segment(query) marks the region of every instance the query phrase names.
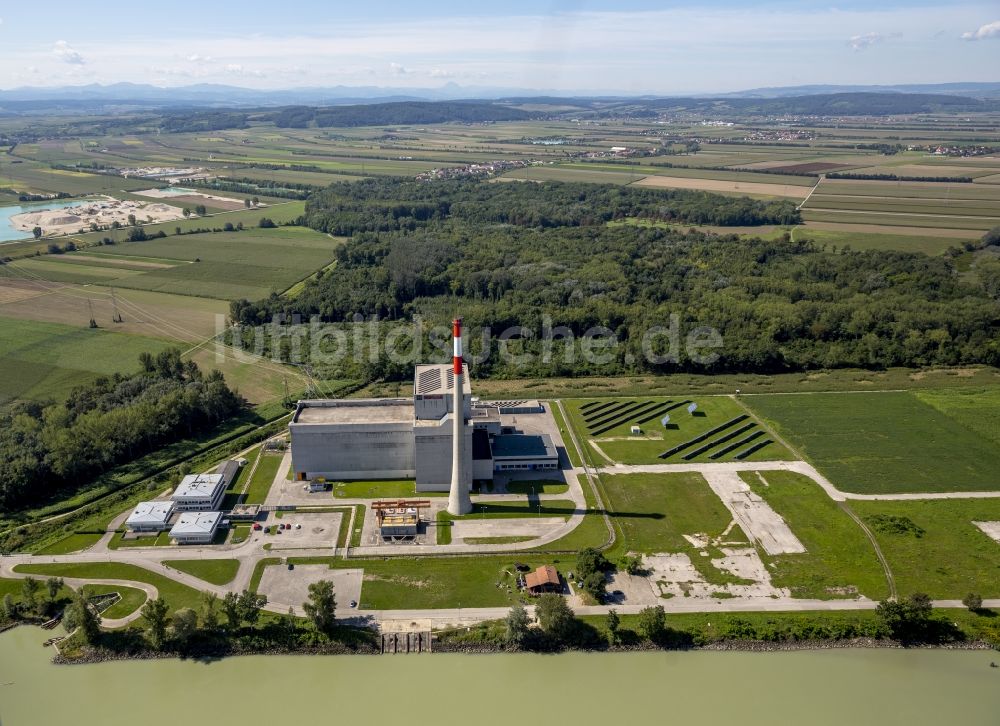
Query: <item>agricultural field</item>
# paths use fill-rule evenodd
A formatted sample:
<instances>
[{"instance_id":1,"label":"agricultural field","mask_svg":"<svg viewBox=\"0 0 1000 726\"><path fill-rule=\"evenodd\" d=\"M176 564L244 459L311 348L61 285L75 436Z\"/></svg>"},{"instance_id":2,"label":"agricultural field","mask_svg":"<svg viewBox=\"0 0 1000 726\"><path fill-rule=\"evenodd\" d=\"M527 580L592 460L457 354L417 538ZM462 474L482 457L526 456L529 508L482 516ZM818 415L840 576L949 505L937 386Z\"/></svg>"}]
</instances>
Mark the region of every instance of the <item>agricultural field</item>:
<instances>
[{"instance_id":1,"label":"agricultural field","mask_svg":"<svg viewBox=\"0 0 1000 726\"><path fill-rule=\"evenodd\" d=\"M671 177L663 175L652 175L635 182L635 186L659 188L691 189L696 190L723 193L738 193L742 195L768 197L788 197L801 200L809 194L809 187L793 184L780 184L742 181L731 181L701 178L685 177Z\"/></svg>"},{"instance_id":2,"label":"agricultural field","mask_svg":"<svg viewBox=\"0 0 1000 726\"><path fill-rule=\"evenodd\" d=\"M138 357L141 352L157 353L170 347L170 342L157 338L58 324L0 317L0 404L16 399L61 399L74 387L90 381L101 375L138 370Z\"/></svg>"},{"instance_id":3,"label":"agricultural field","mask_svg":"<svg viewBox=\"0 0 1000 726\"><path fill-rule=\"evenodd\" d=\"M933 598L959 599L973 591L985 598L1000 598L1000 543L986 535L974 522L1000 522L1000 499L963 499L959 500L907 501L858 501L850 503L851 508L868 524L888 562L900 593L926 592Z\"/></svg>"},{"instance_id":4,"label":"agricultural field","mask_svg":"<svg viewBox=\"0 0 1000 726\"><path fill-rule=\"evenodd\" d=\"M611 463L640 464L771 460L792 458L791 454L735 400L726 396L678 397L669 398L658 397L640 398L578 399L564 402L571 422L580 437L590 449L587 453L598 466ZM632 426L640 427L640 433L632 434ZM667 415L670 420L664 425L663 420Z\"/></svg>"},{"instance_id":5,"label":"agricultural field","mask_svg":"<svg viewBox=\"0 0 1000 726\"><path fill-rule=\"evenodd\" d=\"M1000 467L1000 448L995 437L984 433L995 416L996 389L991 386L982 398L953 390L922 392L875 392L745 396L742 401L796 448L842 491L863 493L994 491L1000 488L996 473ZM984 422L972 428L970 420L982 414Z\"/></svg>"},{"instance_id":6,"label":"agricultural field","mask_svg":"<svg viewBox=\"0 0 1000 726\"><path fill-rule=\"evenodd\" d=\"M226 300L242 298L258 299L274 292L280 292L332 261L334 248L339 242L307 228L284 227L273 229L250 228L242 231L192 234L87 249L83 252L16 260L0 268L0 275L69 283L93 284Z\"/></svg>"}]
</instances>

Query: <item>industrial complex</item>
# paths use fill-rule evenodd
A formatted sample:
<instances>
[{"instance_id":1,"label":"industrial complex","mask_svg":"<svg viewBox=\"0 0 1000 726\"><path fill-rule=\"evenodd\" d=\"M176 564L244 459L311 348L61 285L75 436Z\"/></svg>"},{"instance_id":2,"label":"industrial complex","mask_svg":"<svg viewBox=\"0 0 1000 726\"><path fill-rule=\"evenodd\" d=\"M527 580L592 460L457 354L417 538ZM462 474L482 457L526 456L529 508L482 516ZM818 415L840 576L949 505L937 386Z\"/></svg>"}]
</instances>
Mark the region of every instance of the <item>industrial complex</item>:
<instances>
[{"instance_id":1,"label":"industrial complex","mask_svg":"<svg viewBox=\"0 0 1000 726\"><path fill-rule=\"evenodd\" d=\"M417 492L449 491L468 496L474 481L489 482L497 471L558 469L558 454L550 435L526 433L517 429L516 415L544 411L539 401L483 401L473 397L467 368L461 357L460 322L455 322L456 357L452 365L416 365L413 398L300 401L290 424L292 465L297 481L414 479Z\"/></svg>"}]
</instances>

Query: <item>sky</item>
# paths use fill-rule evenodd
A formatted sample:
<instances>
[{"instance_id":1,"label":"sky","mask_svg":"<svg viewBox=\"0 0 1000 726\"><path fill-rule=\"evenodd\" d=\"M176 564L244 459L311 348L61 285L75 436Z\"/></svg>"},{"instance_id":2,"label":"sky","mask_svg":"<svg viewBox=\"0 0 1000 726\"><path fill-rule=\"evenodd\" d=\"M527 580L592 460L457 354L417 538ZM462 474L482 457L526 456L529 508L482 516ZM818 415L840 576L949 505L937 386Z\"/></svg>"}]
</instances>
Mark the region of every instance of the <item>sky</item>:
<instances>
[{"instance_id":1,"label":"sky","mask_svg":"<svg viewBox=\"0 0 1000 726\"><path fill-rule=\"evenodd\" d=\"M585 2L508 0L487 4L442 0L435 2L296 0L176 0L80 2L54 0L42 4L0 2L0 88L127 82L172 86L212 82L254 88L357 86L435 88L451 82L465 87L660 94L725 92L760 87L811 84L877 84L1000 81L1000 2L902 0L794 1L630 0Z\"/></svg>"}]
</instances>

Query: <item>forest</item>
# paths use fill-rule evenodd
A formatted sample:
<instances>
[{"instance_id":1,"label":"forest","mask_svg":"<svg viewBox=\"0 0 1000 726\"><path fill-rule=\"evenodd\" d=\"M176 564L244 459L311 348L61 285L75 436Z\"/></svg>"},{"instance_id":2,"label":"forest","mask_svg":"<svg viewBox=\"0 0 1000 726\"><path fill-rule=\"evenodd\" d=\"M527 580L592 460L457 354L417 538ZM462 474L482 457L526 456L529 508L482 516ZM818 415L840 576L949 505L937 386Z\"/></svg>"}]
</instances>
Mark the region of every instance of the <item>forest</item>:
<instances>
[{"instance_id":1,"label":"forest","mask_svg":"<svg viewBox=\"0 0 1000 726\"><path fill-rule=\"evenodd\" d=\"M65 403L19 402L0 411L0 508L12 509L45 501L60 490L70 490L117 465L135 459L165 444L205 431L241 410L245 404L227 385L218 370L204 375L195 363L181 360L179 350L173 349L155 355L140 355L141 371L133 375L115 374L74 389Z\"/></svg>"},{"instance_id":2,"label":"forest","mask_svg":"<svg viewBox=\"0 0 1000 726\"><path fill-rule=\"evenodd\" d=\"M309 201L304 221L318 229L351 238L337 250L337 265L307 283L297 297L232 302L231 316L251 338L254 326L297 315L346 326L356 319L394 321L420 318L430 324L443 323L460 311L470 330L487 327L496 333L514 325L539 332L545 318L579 336L596 325L612 330L618 343L611 360L596 365L577 358L511 362L494 355L476 362L476 376L516 376L739 371L768 373L819 368L1000 364L1000 309L993 280L957 276L953 258L890 251L829 249L803 238L763 240L664 225L608 224L625 218L720 223L718 219L780 221L795 210L789 202L770 203L691 192L665 192L596 185L384 181L332 186ZM649 360L641 348L645 330L668 323L674 314L685 329L715 327L724 341L717 360L705 365L684 354L667 362ZM374 378L409 377L409 369L379 360L352 371L334 370ZM538 338L517 343L527 352L541 349Z\"/></svg>"},{"instance_id":3,"label":"forest","mask_svg":"<svg viewBox=\"0 0 1000 726\"><path fill-rule=\"evenodd\" d=\"M281 128L305 128L311 125L322 128L333 127L350 127L391 124L427 124L451 122L475 123L532 119L532 114L522 110L499 104L488 102L454 101L428 102L420 101L405 101L316 108L303 106L287 107L266 117Z\"/></svg>"}]
</instances>

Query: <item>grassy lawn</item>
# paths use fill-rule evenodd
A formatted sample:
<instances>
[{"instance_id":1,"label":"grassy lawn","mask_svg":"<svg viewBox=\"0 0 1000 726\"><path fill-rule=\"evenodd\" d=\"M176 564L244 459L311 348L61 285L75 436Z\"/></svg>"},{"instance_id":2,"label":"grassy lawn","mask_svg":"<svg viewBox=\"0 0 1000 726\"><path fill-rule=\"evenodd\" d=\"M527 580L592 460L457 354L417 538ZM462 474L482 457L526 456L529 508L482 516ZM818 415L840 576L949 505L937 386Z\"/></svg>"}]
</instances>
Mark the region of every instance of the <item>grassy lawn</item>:
<instances>
[{"instance_id":1,"label":"grassy lawn","mask_svg":"<svg viewBox=\"0 0 1000 726\"><path fill-rule=\"evenodd\" d=\"M132 539L124 539L124 532L118 532L114 535L109 544L109 549L114 549L134 547L169 546L170 542L169 531L164 531L155 536L145 536Z\"/></svg>"},{"instance_id":2,"label":"grassy lawn","mask_svg":"<svg viewBox=\"0 0 1000 726\"><path fill-rule=\"evenodd\" d=\"M398 480L357 480L332 482L333 496L337 498L403 498L439 496L447 496L448 492L417 492L415 488L415 481L408 479L400 479Z\"/></svg>"},{"instance_id":3,"label":"grassy lawn","mask_svg":"<svg viewBox=\"0 0 1000 726\"><path fill-rule=\"evenodd\" d=\"M96 533L74 533L39 550L34 554L64 554L81 551L90 547L97 543L103 535Z\"/></svg>"},{"instance_id":4,"label":"grassy lawn","mask_svg":"<svg viewBox=\"0 0 1000 726\"><path fill-rule=\"evenodd\" d=\"M560 481L552 481L539 480L535 481L511 481L506 484L506 493L517 494L535 495L546 494L563 494L568 492L569 487L567 483Z\"/></svg>"},{"instance_id":5,"label":"grassy lawn","mask_svg":"<svg viewBox=\"0 0 1000 726\"><path fill-rule=\"evenodd\" d=\"M933 406L909 392L846 394L827 393L804 396L758 396L743 398L745 403L766 419L842 490L865 493L994 490L1000 485L995 473L1000 466L1000 445L970 427L969 418L983 415L985 427L996 413L982 414L979 404L965 405L969 400L962 395L959 403L951 404L950 399L961 394L951 391L939 391L932 394Z\"/></svg>"},{"instance_id":6,"label":"grassy lawn","mask_svg":"<svg viewBox=\"0 0 1000 726\"><path fill-rule=\"evenodd\" d=\"M445 510L440 510L436 516L437 525L436 530L436 543L439 545L449 545L452 541L452 531L451 529L454 518Z\"/></svg>"},{"instance_id":7,"label":"grassy lawn","mask_svg":"<svg viewBox=\"0 0 1000 726\"><path fill-rule=\"evenodd\" d=\"M244 457L248 463L239 469L237 476L231 481L226 491L226 495L239 495L244 489L250 471L261 450L261 446L256 446L247 452Z\"/></svg>"},{"instance_id":8,"label":"grassy lawn","mask_svg":"<svg viewBox=\"0 0 1000 726\"><path fill-rule=\"evenodd\" d=\"M163 564L213 584L221 586L230 583L235 577L239 568L239 561L234 559L207 559L203 560L165 560Z\"/></svg>"},{"instance_id":9,"label":"grassy lawn","mask_svg":"<svg viewBox=\"0 0 1000 726\"><path fill-rule=\"evenodd\" d=\"M514 561L523 563L533 568L546 564L555 565L561 572L575 569L575 556L546 558L535 555L519 556L515 559L501 556L468 557L360 559L345 560L332 558L287 558L294 564L328 564L335 568L364 568L363 588L359 604L360 609L391 609L507 606L520 599L514 583ZM511 594L507 592L506 584L511 586Z\"/></svg>"},{"instance_id":10,"label":"grassy lawn","mask_svg":"<svg viewBox=\"0 0 1000 726\"><path fill-rule=\"evenodd\" d=\"M806 553L769 556L761 550L761 556L768 565L775 587L788 587L796 598L830 598L848 596L855 591L872 599L880 599L888 595L887 582L873 547L859 526L809 478L793 472L772 471L763 473L743 472L741 476L756 494L760 496L782 517L805 547Z\"/></svg>"},{"instance_id":11,"label":"grassy lawn","mask_svg":"<svg viewBox=\"0 0 1000 726\"><path fill-rule=\"evenodd\" d=\"M972 521L1000 521L1000 499L968 499L963 500L905 501L851 501L850 507L864 519L881 514L907 518L924 532L919 537L912 533L894 533L883 531L869 523L892 570L900 593L925 592L935 598L960 598L970 592L977 592L985 598L1000 598L1000 545L973 525Z\"/></svg>"},{"instance_id":12,"label":"grassy lawn","mask_svg":"<svg viewBox=\"0 0 1000 726\"><path fill-rule=\"evenodd\" d=\"M106 594L116 592L121 595L121 599L101 614L103 618L114 619L125 617L134 612L146 602L146 593L139 589L116 585L96 585L88 585L85 589L88 595Z\"/></svg>"},{"instance_id":13,"label":"grassy lawn","mask_svg":"<svg viewBox=\"0 0 1000 726\"><path fill-rule=\"evenodd\" d=\"M531 505L528 499L514 501L474 503L472 512L468 515L454 516L444 512L449 521L481 519L524 518L537 517L561 517L566 518L572 515L576 509L575 503L570 500L552 500L543 501L536 505Z\"/></svg>"},{"instance_id":14,"label":"grassy lawn","mask_svg":"<svg viewBox=\"0 0 1000 726\"><path fill-rule=\"evenodd\" d=\"M280 466L283 456L282 454L261 453L252 477L249 482L244 499L244 503L251 504L262 504L265 500ZM253 466L249 462L247 466Z\"/></svg>"},{"instance_id":15,"label":"grassy lawn","mask_svg":"<svg viewBox=\"0 0 1000 726\"><path fill-rule=\"evenodd\" d=\"M249 537L252 530L250 525L236 525L231 528L232 535L229 541L230 544L238 544L244 542Z\"/></svg>"},{"instance_id":16,"label":"grassy lawn","mask_svg":"<svg viewBox=\"0 0 1000 726\"><path fill-rule=\"evenodd\" d=\"M578 399L566 402L568 414L580 440L593 449L594 445L612 461L628 464L638 464L731 461L755 444L764 444L741 460L751 461L795 458L784 447L774 441L738 402L726 396L614 398L612 405L599 409L589 405L609 403L609 399ZM742 416L743 419L699 441L693 440ZM687 442L694 443L662 460L659 455ZM643 433L635 436L629 434L632 425L639 425ZM600 464L605 462L596 449L590 457ZM694 414L688 413L687 406L693 402L698 405ZM665 414L671 417L665 428L661 421Z\"/></svg>"},{"instance_id":17,"label":"grassy lawn","mask_svg":"<svg viewBox=\"0 0 1000 726\"><path fill-rule=\"evenodd\" d=\"M626 547L631 551L647 553L674 552L690 549L691 545L681 535L702 533L712 537L720 536L732 520L731 514L701 475L694 471L664 474L602 475L603 487L609 497L609 509L624 533ZM727 541L746 541L741 530L735 529L727 537Z\"/></svg>"},{"instance_id":18,"label":"grassy lawn","mask_svg":"<svg viewBox=\"0 0 1000 726\"><path fill-rule=\"evenodd\" d=\"M158 574L134 565L121 563L65 563L61 564L44 564L18 565L14 570L19 573L87 579L120 579L148 583L157 588L160 597L164 598L172 611L186 607L197 609L201 601L201 593L197 590Z\"/></svg>"}]
</instances>

